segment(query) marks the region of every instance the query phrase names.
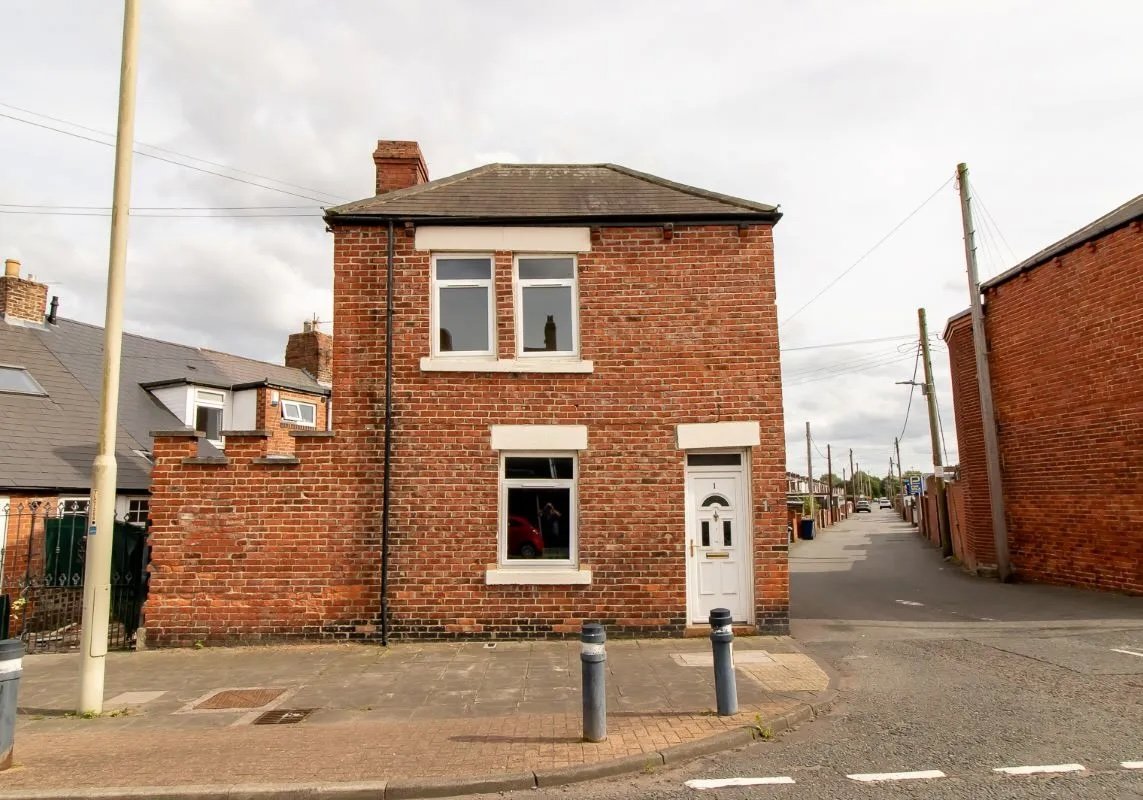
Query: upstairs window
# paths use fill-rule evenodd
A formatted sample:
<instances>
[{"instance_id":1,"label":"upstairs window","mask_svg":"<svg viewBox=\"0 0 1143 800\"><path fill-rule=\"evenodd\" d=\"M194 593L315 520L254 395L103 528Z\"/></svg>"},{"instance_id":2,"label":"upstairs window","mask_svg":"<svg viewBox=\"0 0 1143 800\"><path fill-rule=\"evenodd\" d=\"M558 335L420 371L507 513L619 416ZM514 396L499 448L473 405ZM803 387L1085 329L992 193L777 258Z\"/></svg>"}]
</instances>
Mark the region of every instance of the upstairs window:
<instances>
[{"instance_id":1,"label":"upstairs window","mask_svg":"<svg viewBox=\"0 0 1143 800\"><path fill-rule=\"evenodd\" d=\"M433 315L432 338L433 354L466 355L494 355L494 340L493 261L491 255L435 255L432 261L432 299Z\"/></svg>"},{"instance_id":2,"label":"upstairs window","mask_svg":"<svg viewBox=\"0 0 1143 800\"><path fill-rule=\"evenodd\" d=\"M570 255L529 256L516 257L516 291L518 352L521 357L552 356L576 356L578 352L578 300L575 257Z\"/></svg>"},{"instance_id":3,"label":"upstairs window","mask_svg":"<svg viewBox=\"0 0 1143 800\"><path fill-rule=\"evenodd\" d=\"M43 396L47 394L38 383L25 368L13 366L0 365L0 393L26 394Z\"/></svg>"},{"instance_id":4,"label":"upstairs window","mask_svg":"<svg viewBox=\"0 0 1143 800\"><path fill-rule=\"evenodd\" d=\"M314 404L291 400L281 399L280 404L282 420L306 426L314 426L316 418L316 408Z\"/></svg>"},{"instance_id":5,"label":"upstairs window","mask_svg":"<svg viewBox=\"0 0 1143 800\"><path fill-rule=\"evenodd\" d=\"M217 447L222 447L222 440L221 431L223 431L225 395L219 392L196 390L195 397L195 430L205 432L205 438Z\"/></svg>"}]
</instances>

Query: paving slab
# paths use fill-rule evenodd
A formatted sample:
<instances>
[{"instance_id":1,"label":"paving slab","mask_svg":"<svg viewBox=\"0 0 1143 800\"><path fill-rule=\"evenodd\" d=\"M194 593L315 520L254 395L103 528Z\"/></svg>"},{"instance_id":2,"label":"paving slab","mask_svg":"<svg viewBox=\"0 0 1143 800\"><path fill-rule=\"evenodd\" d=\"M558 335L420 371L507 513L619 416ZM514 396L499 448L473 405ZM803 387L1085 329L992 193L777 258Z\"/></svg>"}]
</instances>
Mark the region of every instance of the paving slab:
<instances>
[{"instance_id":1,"label":"paving slab","mask_svg":"<svg viewBox=\"0 0 1143 800\"><path fill-rule=\"evenodd\" d=\"M759 723L776 730L809 718L828 695L829 676L788 637L749 637L736 642L740 714L717 717L712 670L703 660L710 643L703 639L627 640L608 644L608 739L600 744L582 741L578 642L510 642L489 648L480 643L409 643L390 646L332 644L113 653L108 658L105 715L92 720L72 716L78 663L71 655L28 656L24 663L13 770L0 774L0 799L96 792L101 797L138 797L141 790L194 799L193 786L203 787L201 796L273 796L265 787L290 787L288 796L356 798L374 796L436 796L493 791L615 774L745 743ZM253 724L267 710L282 712L284 724Z\"/></svg>"}]
</instances>

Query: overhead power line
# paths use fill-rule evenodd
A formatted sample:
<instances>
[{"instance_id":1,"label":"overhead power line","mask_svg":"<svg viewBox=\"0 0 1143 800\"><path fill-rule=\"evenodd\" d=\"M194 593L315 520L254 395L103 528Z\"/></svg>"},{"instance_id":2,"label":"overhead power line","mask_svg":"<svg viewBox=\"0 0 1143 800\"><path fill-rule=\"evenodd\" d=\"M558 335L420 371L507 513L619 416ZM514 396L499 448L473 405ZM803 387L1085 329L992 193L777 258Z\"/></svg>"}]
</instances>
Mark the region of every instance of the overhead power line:
<instances>
[{"instance_id":1,"label":"overhead power line","mask_svg":"<svg viewBox=\"0 0 1143 800\"><path fill-rule=\"evenodd\" d=\"M797 378L783 382L785 386L797 386L835 378L844 375L871 371L878 368L909 360L909 355L891 358L859 367L849 368L840 368L834 372L806 378Z\"/></svg>"},{"instance_id":2,"label":"overhead power line","mask_svg":"<svg viewBox=\"0 0 1143 800\"><path fill-rule=\"evenodd\" d=\"M153 207L139 206L133 206L131 210L164 211L223 210L273 210L277 209L288 210L298 210L320 208L320 206L312 205L219 206L157 206ZM0 208L63 210L84 210L111 211L110 207L106 206L55 205L0 203Z\"/></svg>"},{"instance_id":3,"label":"overhead power line","mask_svg":"<svg viewBox=\"0 0 1143 800\"><path fill-rule=\"evenodd\" d=\"M915 338L915 334L907 334L909 335L894 336L820 344L794 347L780 348L780 352L789 352L851 346L892 341L897 341Z\"/></svg>"},{"instance_id":4,"label":"overhead power line","mask_svg":"<svg viewBox=\"0 0 1143 800\"><path fill-rule=\"evenodd\" d=\"M347 199L320 189L292 183L279 179L234 167L221 163L162 147L142 142L136 140L134 144L155 150L253 177L290 187L325 195L331 198L343 201ZM94 133L114 138L114 134L67 120L9 104L0 102L0 106L23 113L57 122Z\"/></svg>"},{"instance_id":5,"label":"overhead power line","mask_svg":"<svg viewBox=\"0 0 1143 800\"><path fill-rule=\"evenodd\" d=\"M905 418L901 432L897 440L902 440L908 424L911 406L916 386L916 378L920 361L921 349L919 345L918 346L914 365L914 369L910 384L910 389Z\"/></svg>"},{"instance_id":6,"label":"overhead power line","mask_svg":"<svg viewBox=\"0 0 1143 800\"><path fill-rule=\"evenodd\" d=\"M853 263L834 278L808 301L779 323L779 327L788 323L823 295L888 240L918 213L946 187L954 181L955 177L951 177L946 180L930 195Z\"/></svg>"},{"instance_id":7,"label":"overhead power line","mask_svg":"<svg viewBox=\"0 0 1143 800\"><path fill-rule=\"evenodd\" d=\"M138 213L133 211L129 214L133 218L195 219L216 219L229 218L233 219L270 218L287 218L296 217L321 218L321 213L288 213L280 214L264 213L242 214L231 213L213 214L159 213ZM0 209L0 214L19 215L62 216L77 216L110 218L111 212L83 211L45 211Z\"/></svg>"},{"instance_id":8,"label":"overhead power line","mask_svg":"<svg viewBox=\"0 0 1143 800\"><path fill-rule=\"evenodd\" d=\"M292 196L310 200L323 204L328 204L330 200L288 190L227 174L144 151L133 147L133 152L141 156L190 169L198 172ZM95 138L5 113L0 112L0 117L87 141L107 146L113 147L114 143ZM307 190L321 194L327 194L316 190ZM279 182L274 179L264 179Z\"/></svg>"}]
</instances>

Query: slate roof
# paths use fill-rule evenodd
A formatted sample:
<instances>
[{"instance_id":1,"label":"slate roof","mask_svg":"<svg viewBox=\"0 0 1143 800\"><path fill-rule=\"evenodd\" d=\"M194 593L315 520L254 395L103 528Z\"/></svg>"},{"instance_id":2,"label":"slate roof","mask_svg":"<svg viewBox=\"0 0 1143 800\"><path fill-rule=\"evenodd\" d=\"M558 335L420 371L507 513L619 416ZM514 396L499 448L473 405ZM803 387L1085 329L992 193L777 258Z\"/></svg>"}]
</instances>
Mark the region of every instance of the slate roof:
<instances>
[{"instance_id":1,"label":"slate roof","mask_svg":"<svg viewBox=\"0 0 1143 800\"><path fill-rule=\"evenodd\" d=\"M1035 254L1024 261L981 284L982 289L992 288L1020 274L1047 262L1087 242L1101 237L1114 230L1138 219L1143 219L1143 193L1105 215Z\"/></svg>"},{"instance_id":2,"label":"slate roof","mask_svg":"<svg viewBox=\"0 0 1143 800\"><path fill-rule=\"evenodd\" d=\"M103 328L61 318L53 326L39 327L10 324L0 320L0 363L25 367L46 391L47 397L0 393L0 492L10 489L87 490L97 446ZM150 430L184 428L183 423L141 386L147 382L188 383L225 387L243 384L265 384L325 394L329 391L301 370L125 333L123 341L117 445L118 484L121 491L146 491L150 483L150 462L132 451L151 449Z\"/></svg>"},{"instance_id":3,"label":"slate roof","mask_svg":"<svg viewBox=\"0 0 1143 800\"><path fill-rule=\"evenodd\" d=\"M445 178L327 209L325 218L330 222L344 221L367 222L370 218L430 221L434 220L545 221L710 220L775 221L781 216L777 207L700 189L613 164L496 164L490 164Z\"/></svg>"}]
</instances>

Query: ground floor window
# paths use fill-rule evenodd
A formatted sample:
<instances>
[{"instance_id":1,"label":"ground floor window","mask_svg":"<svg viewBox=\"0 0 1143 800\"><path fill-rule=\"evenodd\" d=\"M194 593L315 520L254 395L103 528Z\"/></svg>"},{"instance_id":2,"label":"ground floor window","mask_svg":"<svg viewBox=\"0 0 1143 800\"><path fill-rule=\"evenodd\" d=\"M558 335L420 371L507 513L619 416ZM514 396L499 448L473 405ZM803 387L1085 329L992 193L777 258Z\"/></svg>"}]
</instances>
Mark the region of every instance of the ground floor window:
<instances>
[{"instance_id":1,"label":"ground floor window","mask_svg":"<svg viewBox=\"0 0 1143 800\"><path fill-rule=\"evenodd\" d=\"M576 512L577 460L575 454L565 453L540 454L529 453L525 455L503 454L501 466L501 533L499 546L501 563L514 564L542 562L566 565L575 563L577 559L576 530Z\"/></svg>"}]
</instances>

